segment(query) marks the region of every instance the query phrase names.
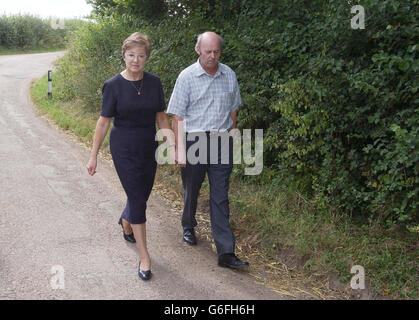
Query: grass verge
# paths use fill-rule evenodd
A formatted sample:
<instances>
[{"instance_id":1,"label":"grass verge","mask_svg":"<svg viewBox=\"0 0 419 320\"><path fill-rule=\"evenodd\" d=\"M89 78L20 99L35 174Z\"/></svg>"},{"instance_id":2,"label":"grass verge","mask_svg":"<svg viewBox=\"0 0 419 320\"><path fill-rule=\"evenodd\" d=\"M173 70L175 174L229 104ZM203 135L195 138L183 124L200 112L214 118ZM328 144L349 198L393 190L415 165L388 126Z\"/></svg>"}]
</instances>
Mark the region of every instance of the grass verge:
<instances>
[{"instance_id":1,"label":"grass verge","mask_svg":"<svg viewBox=\"0 0 419 320\"><path fill-rule=\"evenodd\" d=\"M38 53L51 52L62 51L66 49L65 47L57 48L49 48L51 47L39 48L28 49L20 48L7 48L0 46L0 55L8 55L27 54Z\"/></svg>"},{"instance_id":2,"label":"grass verge","mask_svg":"<svg viewBox=\"0 0 419 320\"><path fill-rule=\"evenodd\" d=\"M400 230L384 230L378 225L357 225L348 217L337 214L330 208L319 209L312 200L307 199L276 173L265 169L261 177L242 177L242 168L236 167L231 179L230 192L231 221L236 237L237 253L251 262L249 274L281 294L298 298L330 299L363 298L418 299L419 295L419 243L417 235ZM75 134L80 141L90 146L99 112L89 112L81 100L65 101L47 98L47 81L44 77L33 84L31 92L32 99L42 113L54 121L62 128ZM182 205L182 193L179 171L177 167L165 165L158 168L154 191L164 197L172 208L180 212ZM212 243L209 221L209 187L207 179L203 185L199 200L197 217L199 222L198 234L200 238L205 238ZM350 285L352 276L351 268L357 264L364 268L367 288L363 290L351 290ZM102 149L108 150L109 141L107 136Z\"/></svg>"},{"instance_id":3,"label":"grass verge","mask_svg":"<svg viewBox=\"0 0 419 320\"><path fill-rule=\"evenodd\" d=\"M75 134L80 141L87 144L92 143L96 123L98 118L97 115L87 111L82 101L78 100L70 101L63 101L57 98L48 98L47 94L48 80L46 75L32 84L31 95L32 100L38 108L40 114L45 115L56 123L61 128ZM103 142L103 147L106 148L109 146L109 134Z\"/></svg>"}]
</instances>

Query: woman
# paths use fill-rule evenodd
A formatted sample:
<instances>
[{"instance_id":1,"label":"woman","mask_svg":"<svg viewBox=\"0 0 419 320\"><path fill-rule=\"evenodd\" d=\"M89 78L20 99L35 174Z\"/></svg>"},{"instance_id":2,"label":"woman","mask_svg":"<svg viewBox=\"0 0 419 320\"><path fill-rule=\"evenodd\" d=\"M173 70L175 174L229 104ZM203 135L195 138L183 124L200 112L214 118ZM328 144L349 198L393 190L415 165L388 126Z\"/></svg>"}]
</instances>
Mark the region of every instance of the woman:
<instances>
[{"instance_id":1,"label":"woman","mask_svg":"<svg viewBox=\"0 0 419 320\"><path fill-rule=\"evenodd\" d=\"M119 221L122 226L124 239L130 242L136 242L140 257L138 272L139 277L143 280L151 279L151 262L146 243L146 204L153 186L157 163L155 159L155 151L158 145L155 140L156 128L156 121L160 129L169 129L169 121L164 111L166 107L161 82L157 76L144 71L145 65L150 55L151 49L151 43L146 35L136 32L131 35L123 42L122 53L126 69L105 82L102 91L102 112L96 126L91 154L87 167L88 173L94 176L97 164L97 154L110 126L111 119L114 118L114 125L111 131L110 140L110 146L113 162L122 185L127 195L127 203ZM171 149L174 145L174 141L168 141Z\"/></svg>"}]
</instances>

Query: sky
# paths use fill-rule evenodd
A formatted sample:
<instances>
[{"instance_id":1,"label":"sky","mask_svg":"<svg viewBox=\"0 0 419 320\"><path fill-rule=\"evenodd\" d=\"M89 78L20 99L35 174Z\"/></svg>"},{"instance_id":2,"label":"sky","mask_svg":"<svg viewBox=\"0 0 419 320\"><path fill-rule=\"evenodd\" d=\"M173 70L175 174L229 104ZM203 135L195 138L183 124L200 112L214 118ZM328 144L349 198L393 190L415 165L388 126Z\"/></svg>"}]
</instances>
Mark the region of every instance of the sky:
<instances>
[{"instance_id":1,"label":"sky","mask_svg":"<svg viewBox=\"0 0 419 320\"><path fill-rule=\"evenodd\" d=\"M54 17L61 18L81 18L87 15L89 15L92 9L91 5L88 5L85 0L0 0L0 15L7 14L5 15L18 14L29 14L44 18Z\"/></svg>"}]
</instances>

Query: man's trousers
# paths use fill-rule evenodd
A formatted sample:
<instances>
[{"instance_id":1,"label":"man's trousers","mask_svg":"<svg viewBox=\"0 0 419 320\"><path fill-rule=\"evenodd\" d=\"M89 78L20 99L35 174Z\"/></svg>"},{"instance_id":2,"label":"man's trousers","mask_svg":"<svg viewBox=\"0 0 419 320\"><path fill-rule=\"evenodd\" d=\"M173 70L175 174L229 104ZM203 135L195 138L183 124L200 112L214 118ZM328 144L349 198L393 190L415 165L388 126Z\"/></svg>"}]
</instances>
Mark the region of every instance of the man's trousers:
<instances>
[{"instance_id":1,"label":"man's trousers","mask_svg":"<svg viewBox=\"0 0 419 320\"><path fill-rule=\"evenodd\" d=\"M198 133L187 133L186 149L187 151L187 160L186 167L181 167L181 174L183 186L184 198L184 208L182 218L182 224L183 228L194 228L197 224L195 217L196 216L197 202L201 186L206 174L208 174L210 189L210 216L212 232L218 255L229 253L234 253L235 245L235 239L229 223L229 202L228 198L229 186L229 181L232 170L233 160L233 142L228 132L223 133L223 138L212 133L206 132Z\"/></svg>"}]
</instances>

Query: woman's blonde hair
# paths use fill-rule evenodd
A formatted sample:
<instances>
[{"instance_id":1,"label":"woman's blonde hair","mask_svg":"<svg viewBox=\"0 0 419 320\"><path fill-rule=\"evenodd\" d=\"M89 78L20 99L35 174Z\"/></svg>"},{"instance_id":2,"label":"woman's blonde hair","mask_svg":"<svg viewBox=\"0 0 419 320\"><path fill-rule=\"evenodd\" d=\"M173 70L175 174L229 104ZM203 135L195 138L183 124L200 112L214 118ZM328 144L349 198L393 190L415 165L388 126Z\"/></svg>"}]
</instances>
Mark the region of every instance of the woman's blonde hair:
<instances>
[{"instance_id":1,"label":"woman's blonde hair","mask_svg":"<svg viewBox=\"0 0 419 320\"><path fill-rule=\"evenodd\" d=\"M148 59L149 57L152 49L152 45L150 40L147 35L143 34L139 32L135 32L125 39L122 46L122 56L124 57L126 50L130 49L136 46L139 46L144 48Z\"/></svg>"}]
</instances>

